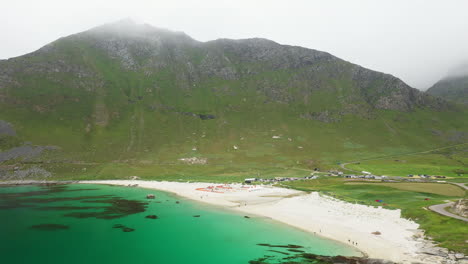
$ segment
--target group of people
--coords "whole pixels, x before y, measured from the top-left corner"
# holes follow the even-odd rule
[[[352,243],[352,245],[356,246],[359,244],[357,242],[351,241],[349,238],[348,241],[350,243]]]

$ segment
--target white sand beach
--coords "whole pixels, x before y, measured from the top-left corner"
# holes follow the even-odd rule
[[[321,236],[339,241],[355,247],[366,254],[371,258],[385,259],[399,263],[435,263],[434,259],[430,259],[427,255],[419,253],[423,243],[421,238],[415,240],[414,236],[419,233],[417,223],[401,218],[400,210],[391,210],[344,202],[339,200],[314,193],[309,194],[299,191],[268,186],[259,186],[248,188],[243,188],[239,185],[231,185],[234,189],[212,188],[206,188],[210,186],[217,186],[221,184],[205,183],[187,183],[129,180],[103,180],[101,181],[80,181],[80,183],[106,184],[127,186],[136,184],[140,187],[165,191],[198,201],[229,208],[246,213],[270,218]],[[371,234],[378,231],[381,235]]]

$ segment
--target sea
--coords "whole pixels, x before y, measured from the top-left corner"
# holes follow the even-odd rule
[[[16,263],[41,264],[103,264],[107,263],[118,264],[162,264],[201,263],[205,264],[274,263],[313,263],[310,256],[360,256],[360,252],[344,244],[315,235],[266,218],[243,214],[226,209],[185,199],[170,193],[133,187],[83,184],[64,184],[60,185],[28,185],[0,187],[0,253],[1,263],[10,264]],[[155,194],[155,199],[146,199],[147,194]]]

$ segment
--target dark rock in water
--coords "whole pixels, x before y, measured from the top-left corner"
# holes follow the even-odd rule
[[[31,229],[47,231],[49,231],[64,230],[69,229],[69,226],[60,224],[38,224],[40,225],[35,225],[31,226]]]
[[[307,253],[302,253],[300,256],[305,259],[311,261],[322,261],[318,263],[332,263],[353,264],[393,264],[393,262],[384,260],[376,259],[372,259],[360,257],[356,257],[336,256],[323,256]]]
[[[296,254],[273,250],[268,250],[268,251],[286,255],[280,259],[277,257],[269,255],[265,255],[264,257],[249,261],[248,264],[256,264],[279,263],[291,263],[291,264],[295,263],[300,264],[298,263],[331,264],[395,264],[394,262],[377,259],[371,259],[364,257],[356,257],[334,256],[324,256],[306,253],[296,253]],[[296,252],[290,249],[289,248],[288,251]]]
[[[122,228],[122,231],[125,232],[131,232],[135,231],[135,229],[127,227]]]
[[[256,245],[269,247],[286,248],[295,249],[299,248],[303,248],[303,246],[296,245],[292,244],[284,245],[275,245],[264,243],[260,243]]]
[[[290,253],[280,251],[274,250],[269,250],[267,251],[278,253],[285,255],[290,255]]]
[[[128,200],[115,197],[116,198],[93,200],[86,200],[81,203],[106,203],[110,205],[105,207],[99,207],[105,210],[101,211],[93,212],[74,212],[63,215],[67,217],[84,218],[90,218],[92,217],[100,219],[114,219],[119,218],[133,214],[144,212],[146,208],[147,204],[139,201]]]
[[[135,229],[127,227],[121,224],[117,224],[113,225],[113,228],[119,228],[124,232],[131,232],[135,231]]]
[[[199,215],[195,215],[192,217],[196,217],[197,218],[201,216]]]
[[[177,201],[176,200],[176,204],[179,204],[181,202]]]
[[[301,253],[306,251],[295,249],[288,249],[288,251],[293,252],[298,252]]]
[[[12,208],[32,208],[36,210],[47,211],[68,211],[63,215],[67,217],[83,218],[114,219],[124,217],[132,214],[141,213],[145,211],[148,203],[143,202],[136,200],[128,200],[112,195],[101,195],[64,197],[60,195],[72,192],[81,192],[91,190],[98,190],[93,188],[85,189],[71,189],[67,184],[57,183],[49,183],[40,185],[42,189],[27,192],[9,193],[0,193],[0,210]],[[71,206],[67,205],[63,206],[56,206],[55,204],[47,207],[47,204],[61,202],[67,202],[69,201],[79,201],[82,205]],[[81,206],[87,204],[90,206]]]
[[[149,215],[144,218],[153,219],[158,219],[158,216],[154,215]]]
[[[249,219],[251,217],[247,216],[244,216],[244,218]]]

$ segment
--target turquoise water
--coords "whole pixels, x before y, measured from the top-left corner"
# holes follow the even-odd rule
[[[246,263],[260,259],[267,263],[278,263],[295,258],[300,258],[301,251],[321,255],[359,255],[359,253],[343,244],[321,238],[302,231],[267,219],[256,217],[246,218],[230,211],[183,199],[168,193],[135,188],[100,185],[57,185],[53,186],[32,186],[0,187],[0,250],[2,263],[90,263],[207,263]],[[149,193],[156,194],[156,199],[150,201],[144,197]],[[158,219],[145,218],[149,215],[154,215]]]

